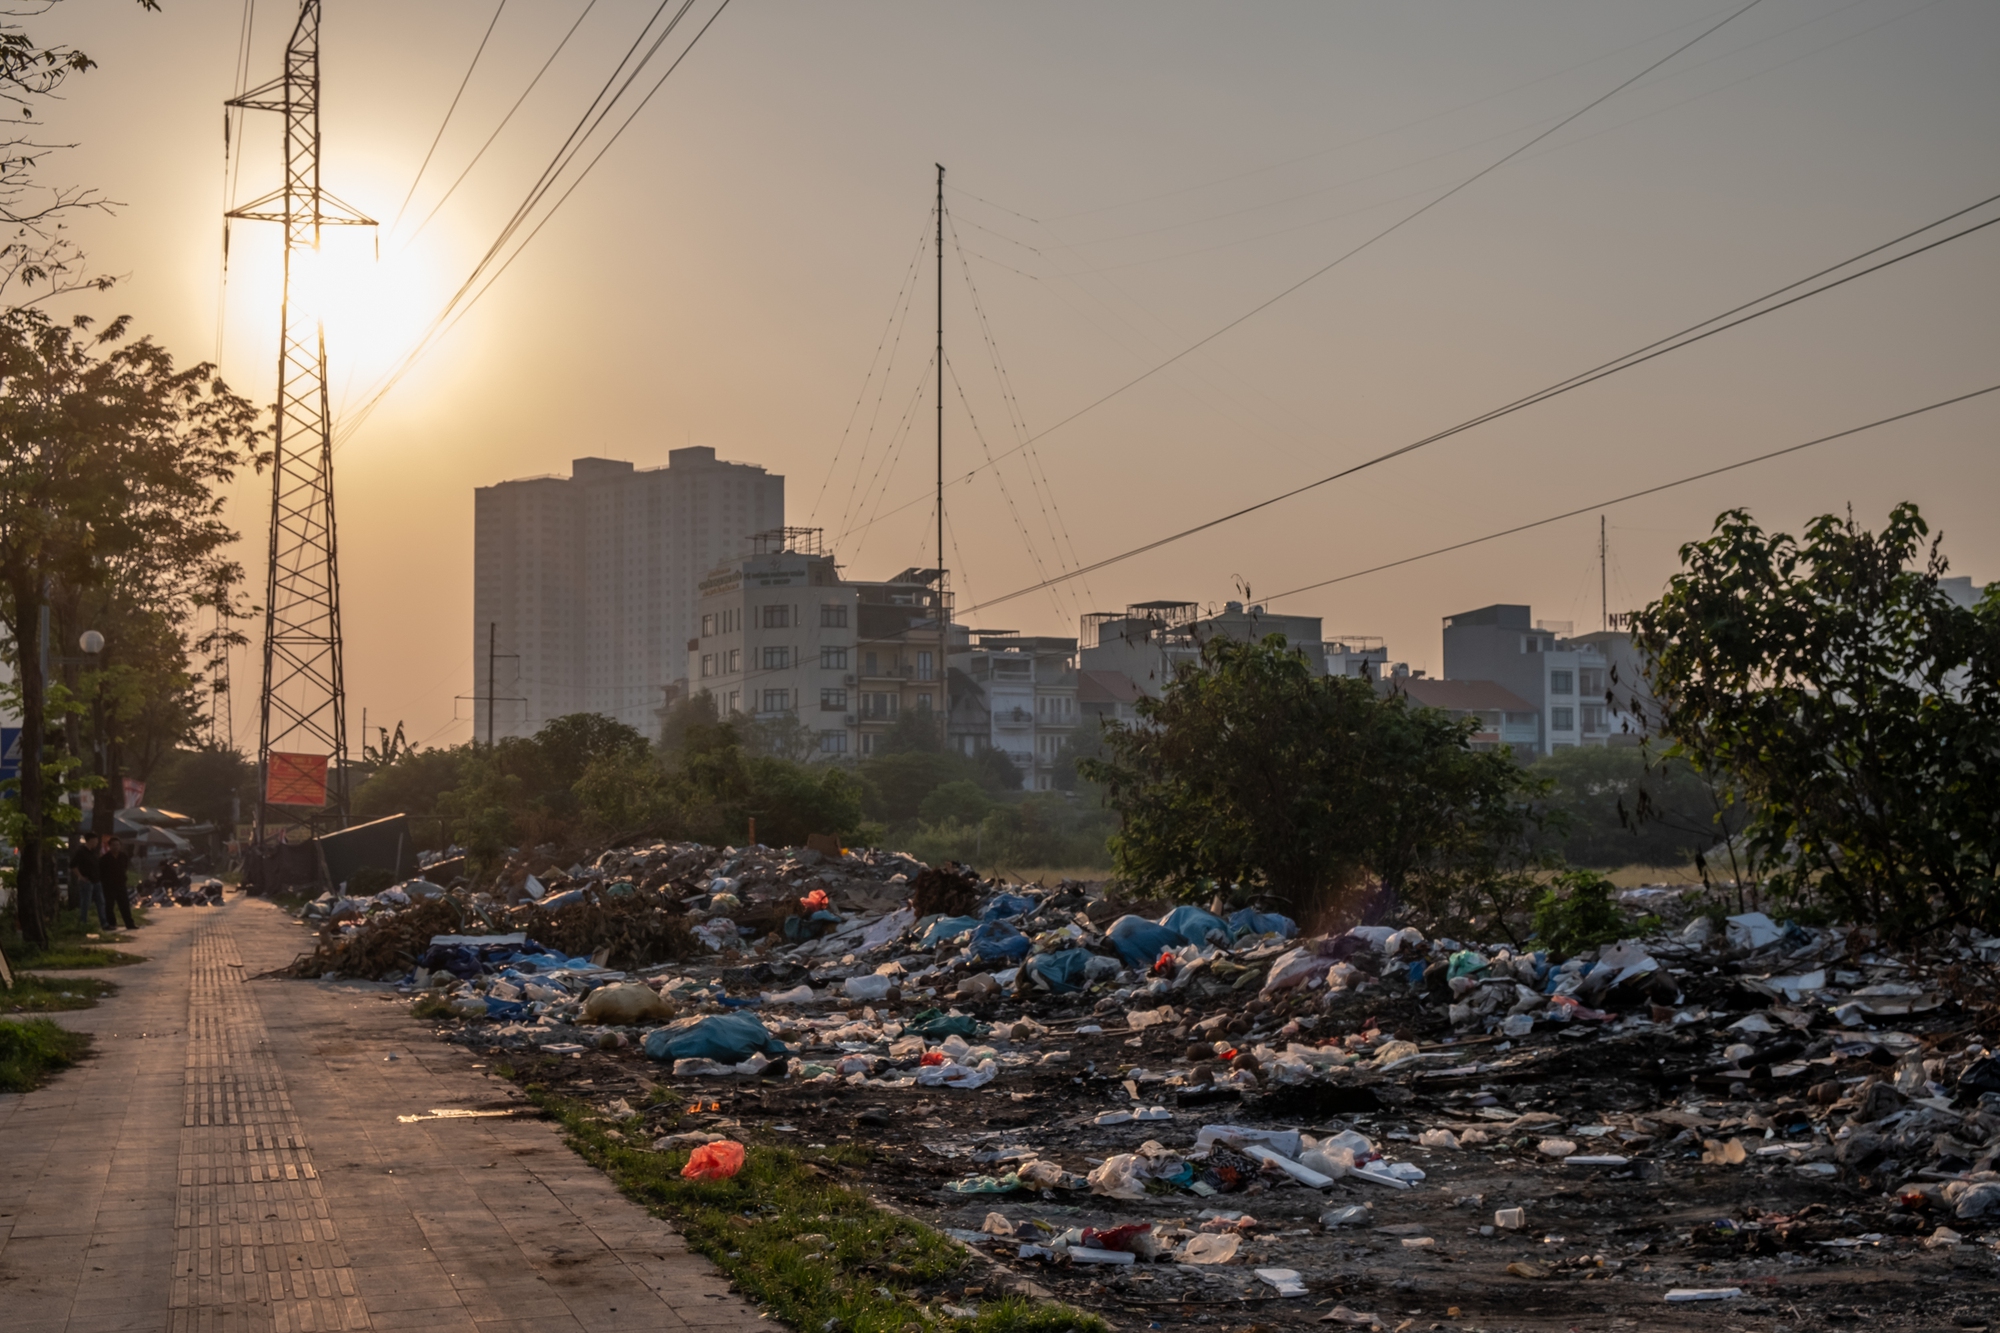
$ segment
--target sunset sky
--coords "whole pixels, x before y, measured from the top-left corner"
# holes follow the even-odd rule
[[[948,475],[1090,408],[946,496],[959,604],[984,602],[1407,443],[1616,356],[2000,191],[2000,9],[1973,0],[1764,0],[1656,71],[1398,230],[1136,386],[1089,405],[1274,296],[1615,87],[1738,8],[1702,0],[1407,0],[1403,3],[734,3],[492,288],[345,438],[336,457],[350,721],[395,722],[436,745],[470,736],[472,489],[597,454],[651,466],[690,442],[785,475],[790,523],[822,527],[852,576],[875,579],[936,558],[931,508],[933,274],[923,254],[936,168],[947,166],[947,303],[948,381]],[[972,624],[1074,635],[1078,613],[1152,599],[1258,599],[2000,383],[2000,226],[1634,370],[1054,590],[982,609]],[[497,19],[488,0],[325,0],[324,185],[384,225],[332,234],[323,260],[333,400],[351,419],[484,252],[656,6],[634,0],[509,0]],[[121,207],[76,224],[98,270],[125,276],[115,291],[63,309],[130,315],[185,363],[217,356],[233,387],[268,402],[275,375],[277,228],[238,223],[226,296],[220,288],[224,100],[234,93],[242,0],[66,0],[28,29],[81,46],[99,62],[52,108],[48,180],[95,186]],[[1778,528],[1848,505],[1872,528],[1897,500],[1920,503],[1958,574],[2000,580],[2000,394],[1609,510],[1611,609],[1648,601],[1720,510],[1741,505]],[[1279,601],[1338,632],[1386,637],[1393,659],[1437,672],[1441,616],[1500,600],[1597,628],[1596,512],[1531,532]],[[277,117],[252,117],[235,197],[251,199],[278,183]],[[296,6],[257,0],[249,65],[252,84],[273,76]],[[261,598],[266,483],[245,477],[230,508]],[[527,101],[445,205],[417,231],[589,2],[590,11]],[[236,662],[238,743],[255,748],[255,656]],[[417,173],[489,24],[493,34],[420,180]],[[718,2],[697,0],[641,91]],[[902,295],[910,301],[892,366],[883,336]]]

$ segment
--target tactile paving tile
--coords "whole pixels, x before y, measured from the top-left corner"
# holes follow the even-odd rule
[[[172,1333],[322,1333],[371,1327],[271,1046],[260,1008],[246,981],[243,963],[227,928],[213,923],[200,928],[193,947],[184,1110],[179,1149],[175,1270],[170,1302]]]

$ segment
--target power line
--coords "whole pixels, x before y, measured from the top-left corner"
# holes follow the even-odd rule
[[[1465,189],[1608,100],[1762,2],[1751,0],[1605,93],[1327,263],[1237,317],[1032,436],[1021,445],[998,456],[1002,459],[1066,426],[1178,362],[1296,292]],[[909,506],[905,505],[890,511],[887,517]],[[976,466],[965,477],[985,469]]]
[[[1268,600],[1274,601],[1478,545],[1655,494],[1862,433],[2000,391],[1999,383],[1830,434],[1577,508],[1568,511],[1361,570],[1312,583],[1272,595]]]
[[[1999,223],[2000,215],[1770,305],[1764,302],[1999,200],[1997,194],[1834,265],[1605,363],[1433,434],[1372,457],[1321,478],[1060,576],[1066,578],[1098,570],[1172,543],[1355,474],[1440,441],[1680,349]],[[1004,595],[998,602],[1041,590],[1039,584]]]
[[[540,68],[493,131],[458,176],[413,231],[407,244],[415,242],[479,162],[536,87],[594,7],[597,0],[588,0],[583,9]]]
[[[926,221],[906,269],[860,389],[809,516],[809,520],[815,517],[838,466],[871,383],[875,382],[875,371],[882,361],[884,349],[889,348],[888,366],[883,367],[874,415],[871,418],[858,467],[865,463],[866,452],[894,364],[896,352],[899,348],[902,324],[906,318],[914,287],[914,278],[926,248],[931,223],[927,212]]]
[[[445,336],[527,247],[650,102],[728,6],[729,0],[722,1],[629,114],[505,260],[494,265],[536,206],[546,198],[568,167],[581,155],[591,136],[602,126],[692,8],[696,0],[684,0],[637,62],[632,58],[673,0],[662,1],[482,258],[416,342],[359,408],[341,423],[336,446],[352,435],[423,354]]]
[[[1763,1],[1749,2],[1569,115],[1332,260],[1178,352],[1040,432],[1034,439],[1049,435],[1155,375],[1251,319],[1464,190],[1613,97]]]
[[[449,105],[438,130],[389,228],[391,235],[395,232],[449,124],[504,10],[508,0],[499,0],[495,12]]]

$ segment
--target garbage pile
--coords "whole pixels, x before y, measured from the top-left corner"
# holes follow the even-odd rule
[[[449,1039],[486,1051],[531,1049],[573,1061],[593,1090],[674,1088],[655,1108],[660,1145],[746,1135],[745,1119],[764,1118],[773,1133],[867,1138],[879,1148],[870,1184],[1040,1283],[1104,1283],[1123,1270],[1181,1284],[1176,1301],[1336,1296],[1357,1325],[1372,1322],[1350,1269],[1363,1251],[1414,1265],[1490,1263],[1493,1282],[1645,1281],[1645,1301],[1741,1298],[1720,1278],[1734,1266],[2000,1253],[2000,939],[1963,931],[1920,953],[1891,954],[1859,927],[1799,925],[1756,912],[1691,919],[1563,958],[1531,944],[1432,938],[1416,926],[1364,925],[1307,938],[1278,912],[1115,904],[1085,884],[1011,884],[885,852],[816,853],[661,844],[531,873],[499,895],[401,886],[366,902],[322,902],[329,937],[396,977]],[[604,937],[619,913],[675,923],[651,954]]]

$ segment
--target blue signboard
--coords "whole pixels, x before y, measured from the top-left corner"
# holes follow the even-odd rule
[[[20,771],[22,727],[0,727],[0,780],[20,777]]]

